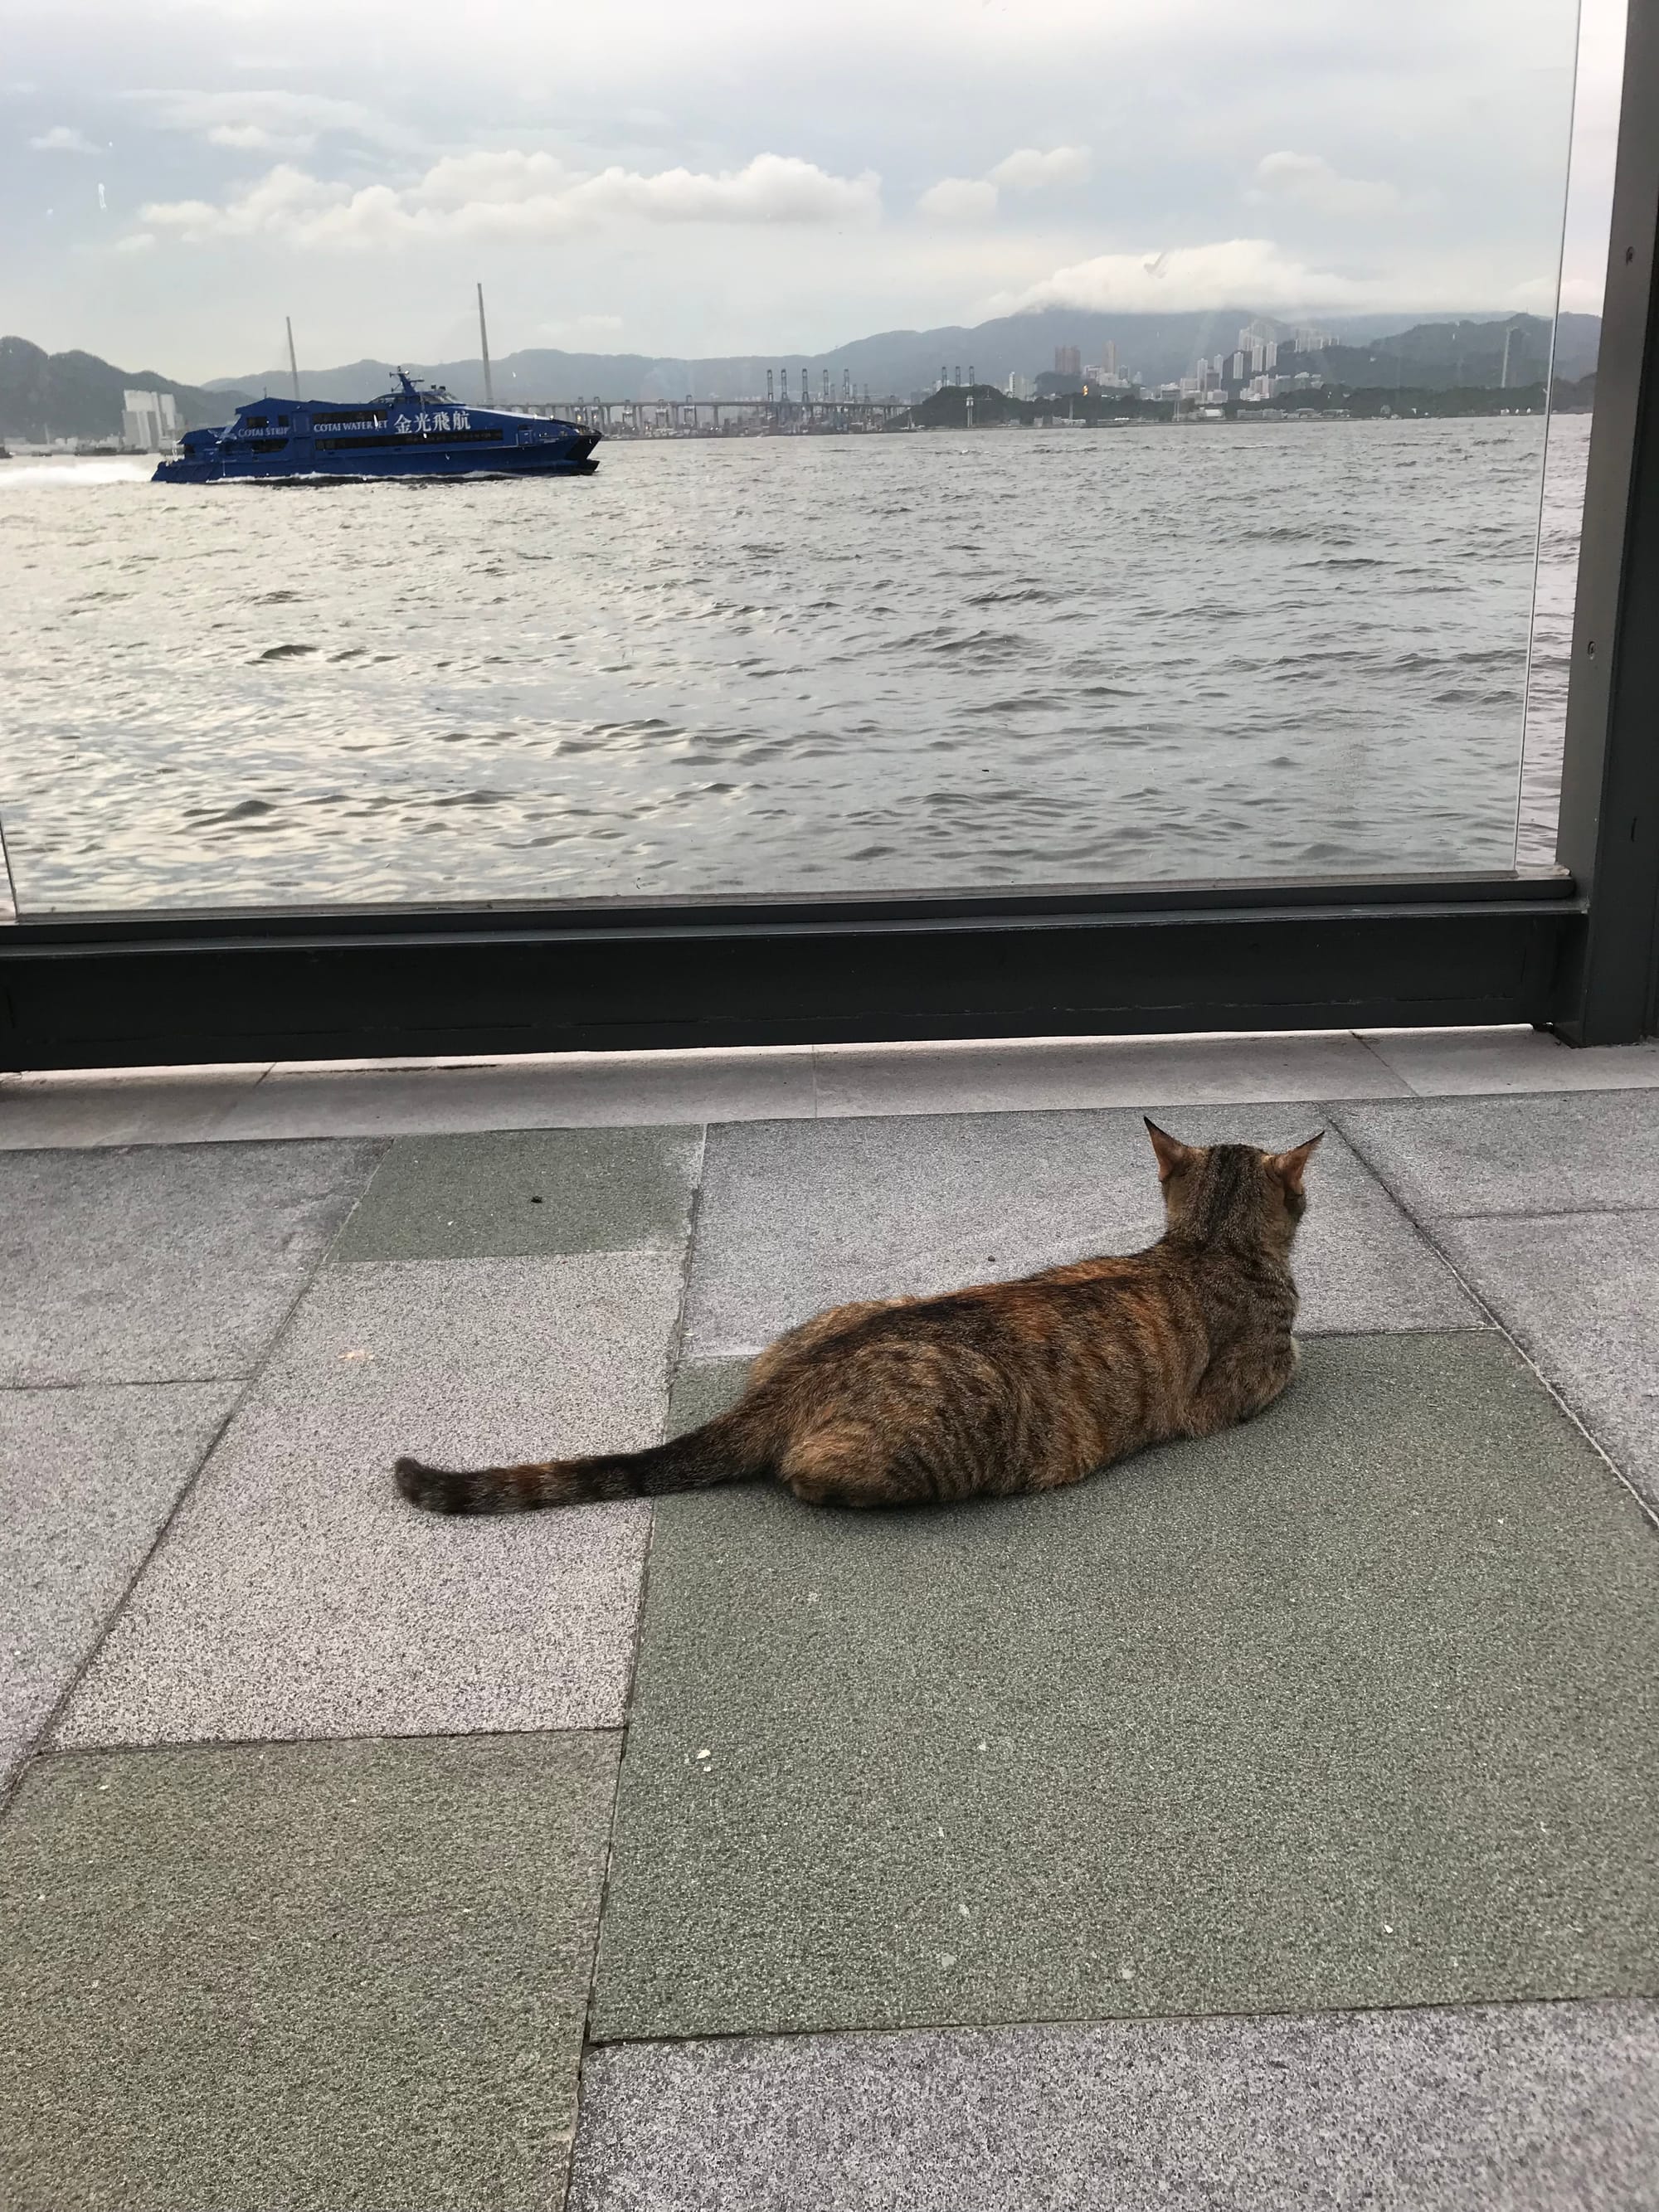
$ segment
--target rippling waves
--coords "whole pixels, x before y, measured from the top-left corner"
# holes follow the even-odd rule
[[[591,481],[191,489],[150,486],[140,465],[0,465],[0,556],[10,583],[0,806],[25,910],[155,904],[829,891],[1508,866],[1515,854],[1543,423],[1523,421],[1272,426],[607,446]],[[1555,424],[1525,783],[1524,852],[1541,853],[1552,814],[1586,423]]]

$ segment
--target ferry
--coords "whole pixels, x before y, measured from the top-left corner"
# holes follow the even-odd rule
[[[169,483],[204,483],[232,481],[348,481],[386,477],[469,477],[484,476],[587,476],[598,470],[592,455],[600,434],[568,421],[459,403],[442,386],[420,386],[400,368],[398,390],[358,404],[263,398],[237,407],[234,422],[222,428],[187,430],[179,441],[177,456],[160,462],[151,481]]]

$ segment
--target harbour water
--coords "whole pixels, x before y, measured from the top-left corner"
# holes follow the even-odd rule
[[[1505,867],[1549,857],[1587,420],[1556,420],[1533,621],[1542,421],[1519,418],[608,444],[590,481],[165,489],[137,462],[0,465],[0,565],[8,580],[0,810],[24,912],[142,906],[835,892]]]

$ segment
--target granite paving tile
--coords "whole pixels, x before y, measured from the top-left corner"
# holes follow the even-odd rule
[[[265,1072],[258,1065],[89,1075],[0,1075],[0,1150],[198,1141],[219,1135],[234,1106],[253,1092]]]
[[[673,1247],[685,1242],[702,1142],[699,1130],[620,1128],[556,1130],[402,1139],[393,1143],[338,1243],[334,1257],[342,1261],[527,1256]]]
[[[671,1390],[665,1434],[669,1438],[691,1431],[734,1403],[740,1396],[752,1363],[746,1356],[722,1360],[682,1362],[677,1369]]]
[[[1630,1480],[1659,1512],[1659,1212],[1456,1220],[1441,1224],[1442,1233],[1462,1272]]]
[[[1498,1027],[1430,1030],[1395,1030],[1360,1032],[1363,1041],[1419,1096],[1470,1096],[1659,1086],[1659,1039],[1626,1046],[1574,1048],[1547,1032],[1524,1028]]]
[[[770,1486],[659,1500],[591,2031],[599,2039],[1659,1994],[1659,1864],[1650,1840],[1659,1771],[1659,1540],[1632,1498],[1500,1336],[1460,1332],[1315,1340],[1286,1397],[1244,1429],[1147,1454],[1066,1493],[903,1514],[814,1513]]]
[[[708,1133],[688,1309],[688,1349],[699,1358],[750,1352],[813,1312],[848,1298],[933,1291],[1023,1273],[1100,1250],[1133,1250],[1161,1233],[1162,1209],[1154,1161],[1139,1113],[1080,1111],[717,1126]],[[1304,1332],[1479,1326],[1480,1316],[1414,1227],[1333,1132],[1317,1156],[1296,1256]],[[1227,1139],[1276,1146],[1302,1139],[1322,1124],[1323,1109],[1279,1105],[1237,1108],[1188,1107],[1164,1115],[1175,1133],[1196,1143]]]
[[[1302,1035],[1024,1040],[1001,1045],[980,1042],[878,1047],[821,1047],[817,1049],[817,1110],[821,1115],[943,1113],[1095,1106],[1137,1106],[1406,1095],[1409,1086],[1376,1054],[1348,1031]]]
[[[1652,2212],[1659,2161],[1659,2008],[1643,2002],[1601,2002],[695,2042],[605,2048],[586,2057],[568,2212],[1285,2212],[1293,2206],[1368,2212]]]
[[[627,1124],[701,1124],[708,1121],[812,1114],[815,1102],[811,1049],[804,1047],[676,1053],[596,1054],[532,1057],[499,1064],[454,1062],[410,1066],[366,1066],[358,1070],[277,1066],[258,1091],[240,1102],[228,1125],[228,1133],[276,1136],[356,1133],[384,1134]]]
[[[236,1399],[240,1384],[216,1382],[0,1392],[0,1735],[26,1741],[40,1729],[86,1656]]]
[[[0,1386],[203,1380],[250,1373],[368,1182],[381,1147],[365,1142],[312,1142],[0,1153]]]
[[[619,1724],[626,1695],[648,1509],[631,1500],[536,1516],[472,1519],[425,1516],[396,1496],[389,1470],[400,1451],[446,1464],[483,1464],[650,1443],[659,1437],[680,1279],[670,1255],[633,1254],[519,1261],[380,1263],[325,1271],[181,1510],[60,1723],[60,1740],[77,1744],[597,1727]]]
[[[562,2199],[616,1756],[614,1738],[567,1736],[289,1746],[52,1756],[29,1769],[0,1828],[0,2198],[14,2212],[541,2212]]]
[[[1659,1206],[1659,1092],[1626,1088],[1612,1091],[1335,1105],[1332,1117],[1413,1214],[1423,1217],[1568,1212]]]

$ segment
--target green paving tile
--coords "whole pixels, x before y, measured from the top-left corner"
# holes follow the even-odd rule
[[[752,1362],[747,1356],[685,1362],[678,1368],[671,1389],[665,1434],[671,1438],[695,1429],[735,1402],[741,1394]]]
[[[595,1251],[672,1248],[686,1239],[702,1139],[696,1128],[576,1128],[573,1129],[404,1139],[392,1146],[334,1249],[340,1261],[535,1256]]]
[[[659,1501],[636,1692],[611,1859],[593,2030],[600,2039],[1413,2003],[1659,1991],[1659,1542],[1633,1503],[1502,1340],[1472,1333],[1322,1340],[1310,1346],[1295,1389],[1261,1420],[1222,1438],[1164,1449],[1066,1494],[904,1515],[812,1513],[770,1486],[679,1496]]]
[[[574,1735],[62,1754],[35,1764],[0,1826],[0,2203],[14,2212],[458,2212],[556,2206],[562,2198],[615,1763],[611,1737]]]

